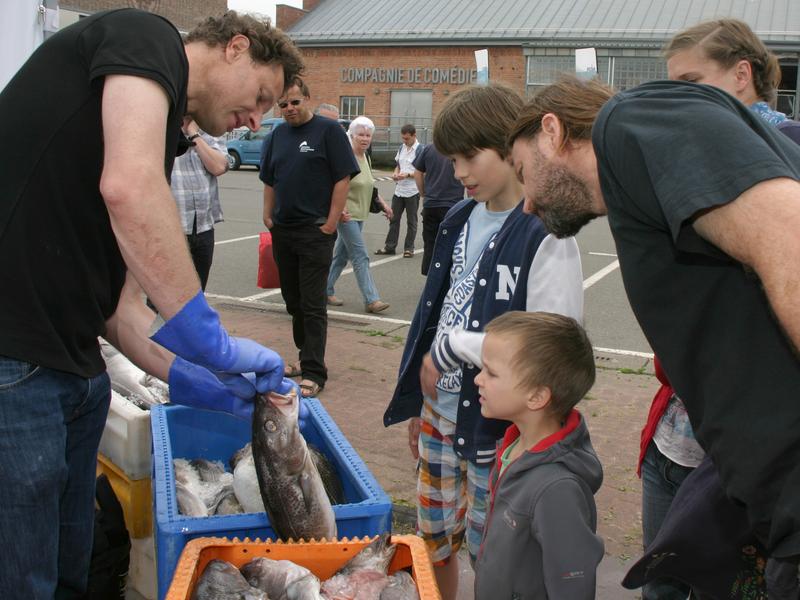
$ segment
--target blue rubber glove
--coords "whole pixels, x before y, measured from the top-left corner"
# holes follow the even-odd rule
[[[238,374],[251,372],[256,374],[256,390],[261,393],[277,390],[283,377],[284,365],[283,361],[277,353],[251,340],[229,336],[220,322],[218,314],[207,303],[203,292],[199,291],[178,313],[166,322],[150,339],[191,363],[204,367],[215,373],[231,373]]]
[[[223,374],[224,382],[212,372],[201,366],[190,363],[176,356],[169,370],[168,382],[171,402],[182,405],[205,409],[223,411],[245,419],[251,419],[253,412],[253,402],[256,390],[252,383],[243,375]]]

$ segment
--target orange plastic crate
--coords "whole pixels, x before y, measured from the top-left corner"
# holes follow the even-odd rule
[[[310,570],[323,581],[329,578],[353,556],[370,543],[371,538],[365,537],[361,539],[309,542],[267,542],[221,538],[199,538],[189,541],[182,552],[165,600],[190,600],[194,588],[206,566],[213,558],[227,561],[238,568],[257,557],[265,557],[277,560],[290,560]],[[412,535],[392,536],[391,541],[397,545],[397,550],[389,566],[389,574],[410,566],[421,600],[441,600],[430,560],[424,543],[419,537]]]

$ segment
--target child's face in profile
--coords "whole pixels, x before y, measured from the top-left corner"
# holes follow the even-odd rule
[[[455,154],[450,157],[453,163],[455,176],[465,187],[469,196],[480,202],[489,202],[506,194],[517,185],[516,175],[510,163],[504,159],[493,149],[482,149],[469,156],[459,153]]]
[[[481,413],[484,417],[509,420],[513,421],[527,412],[526,400],[528,395],[519,388],[520,381],[512,365],[515,355],[519,350],[517,341],[489,333],[484,338],[482,349],[482,356],[483,368],[475,378],[475,382],[479,389],[481,408]]]

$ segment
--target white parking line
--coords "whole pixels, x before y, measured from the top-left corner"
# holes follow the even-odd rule
[[[655,358],[653,353],[625,350],[617,349],[613,349],[598,347],[593,347],[594,351],[615,354],[645,358],[651,359]]]
[[[336,311],[328,309],[328,314],[340,317],[355,319],[360,319],[406,326],[411,326],[411,321],[370,314],[360,314],[341,311]],[[652,359],[654,357],[653,353],[635,351],[600,347],[593,347],[594,352],[599,352]],[[229,301],[254,302],[239,298],[223,295],[213,294],[207,293],[206,296],[212,299]],[[284,306],[280,303],[274,303],[274,306]]]
[[[354,318],[399,325],[410,326],[412,321],[371,314],[362,314],[328,309],[328,314],[341,317]],[[262,299],[280,294],[279,289],[265,291],[258,294],[245,297],[236,297],[207,293],[206,296],[210,299],[255,303]],[[619,261],[616,260],[583,281],[583,290],[587,289],[614,271],[619,268]],[[652,359],[653,353],[598,347],[594,347],[594,351],[599,352]],[[377,266],[399,260],[404,257],[401,255],[390,256],[370,263],[370,266]],[[352,268],[344,269],[342,274],[348,274],[353,272]],[[616,256],[612,254],[597,253],[589,253],[601,256]],[[234,240],[227,240],[224,242],[231,242],[249,238],[238,238]],[[415,250],[415,254],[420,254],[423,250]]]
[[[610,264],[597,272],[583,281],[583,289],[585,290],[593,285],[612,272],[619,268],[619,261],[615,260]]]
[[[616,258],[617,254],[612,253],[594,252],[588,252],[589,255],[599,256],[612,257]]]
[[[215,246],[220,245],[241,241],[259,238],[259,235],[250,235],[252,236],[247,236],[229,239],[215,242]]]

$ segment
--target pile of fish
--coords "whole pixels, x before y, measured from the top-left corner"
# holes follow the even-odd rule
[[[336,537],[336,525],[332,504],[344,504],[345,498],[341,482],[334,467],[320,451],[306,443],[299,429],[298,421],[299,403],[295,392],[285,395],[272,393],[256,396],[252,429],[252,441],[236,452],[228,461],[232,472],[227,472],[220,461],[173,459],[179,512],[184,515],[195,517],[240,513],[267,512],[273,529],[280,539],[332,539]]]
[[[329,579],[323,582],[309,570],[288,560],[274,560],[266,558],[255,558],[238,569],[226,561],[215,559],[208,563],[193,592],[192,600],[405,600],[420,600],[416,585],[410,574],[402,569],[388,576],[388,568],[397,546],[390,542],[390,535],[386,533],[377,538],[352,558]]]
[[[221,515],[236,514],[245,512],[240,502],[234,492],[234,475],[226,471],[221,461],[211,461],[204,459],[197,459],[189,460],[178,458],[173,460],[177,501],[180,513],[186,516],[197,517],[206,517],[210,515]]]
[[[136,366],[114,347],[102,338],[98,338],[102,355],[106,364],[106,368],[111,382],[112,390],[143,410],[149,410],[152,405],[170,402],[168,385],[159,379],[147,374]]]

